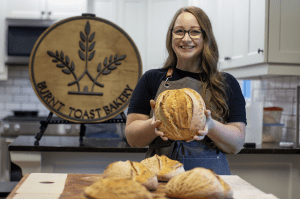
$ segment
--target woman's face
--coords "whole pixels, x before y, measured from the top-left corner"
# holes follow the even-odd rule
[[[199,60],[199,56],[203,49],[203,34],[201,34],[201,37],[197,39],[191,39],[188,33],[186,32],[183,38],[174,38],[172,35],[172,47],[177,57],[178,61],[183,61],[196,62]],[[173,29],[177,29],[180,28],[186,30],[186,31],[192,29],[201,29],[201,28],[195,16],[192,14],[188,12],[182,12],[177,18],[174,25]]]

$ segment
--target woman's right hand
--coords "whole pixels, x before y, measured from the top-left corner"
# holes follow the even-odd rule
[[[155,103],[157,103],[153,100],[150,100],[150,104],[152,108],[153,114],[151,125],[151,126],[155,127],[155,133],[156,135],[161,137],[164,141],[167,141],[168,139],[169,138],[165,137],[163,132],[158,130],[157,128],[161,123],[161,121],[160,120],[156,120],[155,115]]]

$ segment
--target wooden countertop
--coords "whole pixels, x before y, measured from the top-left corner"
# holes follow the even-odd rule
[[[29,192],[27,188],[27,196],[34,195],[40,195],[44,194],[44,198],[50,199],[54,198],[65,199],[80,199],[82,194],[85,187],[90,185],[99,179],[103,174],[60,174],[54,173],[52,174],[46,174],[47,176],[56,175],[67,175],[65,183],[61,184],[64,186],[63,191],[55,197],[55,194],[50,194],[51,190],[51,186],[46,184],[42,186],[49,186],[50,188],[46,188],[48,193],[39,193],[36,189],[36,187],[29,187]],[[250,198],[254,198],[258,199],[262,198],[267,199],[272,199],[276,198],[274,195],[265,193],[256,188],[238,176],[234,175],[221,175],[221,178],[230,185],[234,193],[233,198],[239,199]],[[34,173],[32,174],[26,174],[17,185],[9,195],[6,199],[19,199],[22,193],[19,188],[25,183],[27,179],[31,182],[28,178],[31,175],[38,176],[34,178],[35,182],[39,183],[45,179],[45,173]],[[158,199],[166,199],[169,198],[165,196],[164,189],[167,183],[165,182],[160,182],[157,190],[151,192],[153,198]]]
[[[48,151],[55,152],[59,151],[64,152],[116,152],[139,153],[146,153],[149,147],[138,148],[134,148],[129,145],[126,140],[111,138],[84,138],[82,146],[80,145],[79,136],[50,136],[44,135],[40,141],[39,146],[34,146],[34,142],[35,140],[34,136],[19,136],[9,145],[8,150],[11,151]],[[279,146],[279,143],[264,143],[261,145],[257,146],[254,148],[243,148],[238,154],[300,154],[300,148],[283,148]]]

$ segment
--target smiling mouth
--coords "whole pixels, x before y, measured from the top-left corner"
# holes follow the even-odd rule
[[[191,49],[195,47],[196,46],[180,46],[180,48],[185,49]]]

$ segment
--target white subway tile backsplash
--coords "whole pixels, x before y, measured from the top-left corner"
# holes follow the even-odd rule
[[[14,113],[10,110],[3,110],[5,111],[1,111],[0,114],[0,118],[3,118],[8,116],[12,116],[13,114]]]
[[[286,76],[282,78],[282,88],[290,88],[291,86],[291,78],[288,76]]]
[[[276,77],[275,80],[276,81],[275,84],[275,88],[282,88],[283,84],[283,77]]]
[[[294,90],[293,93],[293,102],[296,103],[297,101],[297,90]]]
[[[14,68],[15,67],[9,69],[8,78],[11,79],[9,78],[21,77],[22,75],[21,76],[22,72],[21,71],[18,67]]]
[[[24,105],[23,103],[21,109],[24,110],[37,110],[37,105],[35,104],[25,103]]]
[[[290,88],[291,88],[295,89],[299,84],[299,77],[295,76],[290,77],[291,79],[291,83]]]
[[[6,93],[6,87],[4,87],[0,85],[0,94],[2,95]]]
[[[297,103],[292,103],[293,105],[293,110],[292,115],[296,115],[297,113]],[[300,110],[300,107],[299,108]],[[300,113],[299,112],[299,114],[300,114]]]
[[[286,132],[284,133],[283,137],[285,141],[295,142],[296,134],[296,130],[294,129],[286,128]]]
[[[283,108],[283,110],[282,114],[287,115],[291,115],[293,112],[293,103],[278,103],[278,106]]]
[[[13,100],[13,96],[12,95],[2,94],[0,96],[0,102],[6,103],[14,101]]]
[[[285,93],[282,89],[282,93],[284,93],[282,97],[285,99],[284,102],[293,103],[294,97],[294,91],[292,90],[285,90]]]
[[[20,79],[16,79],[14,82],[15,86],[23,87],[26,86],[31,86],[31,83],[29,79],[22,78]]]
[[[40,104],[40,101],[38,97],[34,94],[35,95],[31,95],[30,98],[30,102],[33,103],[37,103],[38,105],[38,101]]]
[[[6,105],[6,109],[15,110],[20,110],[21,108],[21,104],[15,103],[7,103]]]
[[[35,95],[35,93],[32,87],[31,86],[31,85],[27,87],[22,87],[21,92],[23,94],[31,95]]]
[[[10,92],[13,94],[19,94],[21,89],[20,87],[11,87]]]
[[[252,80],[252,89],[262,89],[263,85],[263,81],[259,80]]]
[[[255,102],[263,102],[264,98],[264,93],[266,93],[262,90],[254,90],[252,91],[253,99]]]
[[[17,94],[19,95],[14,95],[13,97],[13,101],[17,103],[21,103],[19,104],[24,103],[25,103],[29,101],[29,95],[23,95]]]
[[[296,121],[296,116],[285,115],[284,127],[292,129],[295,129]]]

